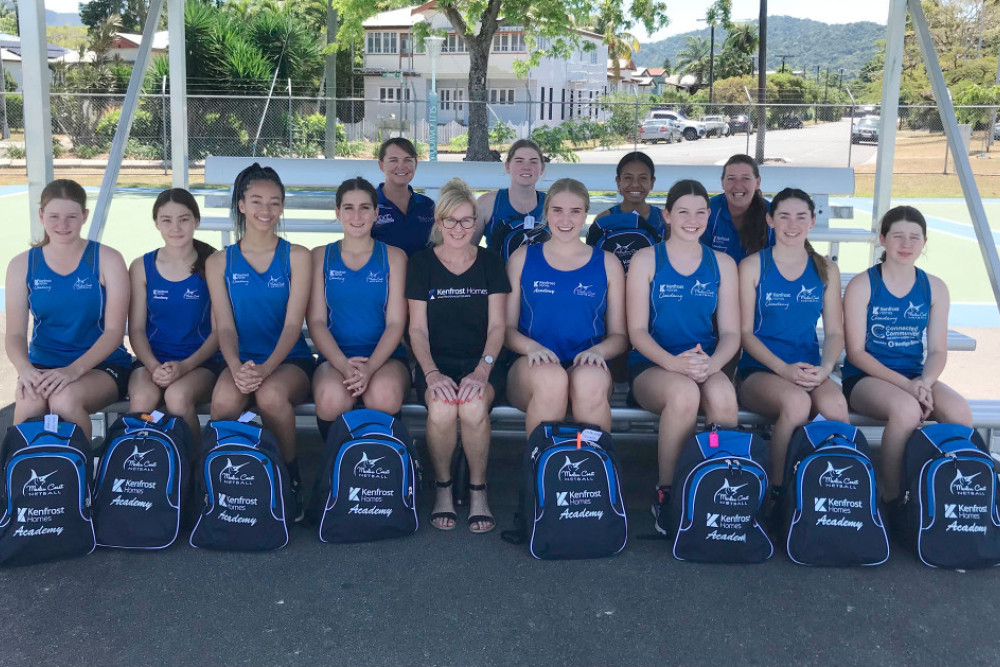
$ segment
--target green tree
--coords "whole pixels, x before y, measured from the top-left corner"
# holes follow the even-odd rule
[[[80,7],[80,17],[82,22],[92,32],[98,30],[101,23],[112,17],[117,16],[120,20],[120,31],[131,33],[141,33],[149,12],[149,0],[91,0]]]
[[[599,0],[585,0],[569,3],[558,0],[438,0],[432,7],[445,15],[451,25],[466,43],[470,64],[468,79],[469,119],[469,148],[466,160],[490,160],[486,98],[486,77],[493,38],[501,24],[524,26],[529,55],[518,63],[517,72],[523,75],[529,68],[538,66],[545,57],[567,58],[581,47],[581,38],[575,27],[590,25],[592,15],[601,14]],[[629,11],[613,12],[614,32],[628,32],[634,25],[641,24],[650,33],[666,24],[666,6],[662,0],[631,0]],[[343,20],[337,40],[357,40],[363,33],[362,21],[374,14],[392,7],[388,0],[336,0],[338,9]],[[539,48],[539,40],[545,38],[545,49]]]
[[[710,59],[710,44],[709,39],[695,36],[688,36],[684,39],[686,43],[684,49],[679,52],[676,59],[676,70],[682,73],[696,76],[698,87],[708,78]]]

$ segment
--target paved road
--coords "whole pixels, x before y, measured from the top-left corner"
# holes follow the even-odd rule
[[[790,165],[847,167],[850,132],[850,118],[839,122],[816,125],[808,124],[801,129],[769,130],[766,134],[766,159],[784,159]],[[756,134],[751,135],[748,147],[746,134],[721,138],[710,138],[671,144],[640,145],[640,149],[646,152],[658,164],[723,164],[733,153],[748,153],[754,156],[756,148]],[[596,150],[579,153],[582,162],[595,163],[616,163],[626,153],[633,149],[629,146],[610,150]],[[851,165],[856,166],[874,158],[877,150],[875,145],[854,145],[851,149]]]

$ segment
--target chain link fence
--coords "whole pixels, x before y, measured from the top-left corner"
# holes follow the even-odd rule
[[[552,159],[576,161],[581,151],[617,149],[646,145],[727,137],[733,152],[755,153],[758,132],[763,124],[770,133],[764,148],[768,159],[791,151],[797,164],[851,165],[857,143],[877,144],[877,137],[860,129],[876,126],[870,117],[880,113],[877,106],[839,102],[785,102],[780,99],[761,106],[753,102],[756,93],[745,89],[746,102],[653,102],[646,96],[621,93],[603,96],[580,93],[557,100],[522,100],[507,102],[439,101],[437,133],[438,153],[464,154],[467,148],[469,115],[477,103],[486,106],[491,146],[499,152],[517,138],[532,137]],[[283,95],[249,96],[188,95],[188,122],[189,157],[195,162],[209,155],[291,157],[318,157],[324,154],[327,102],[323,97],[288,94]],[[336,155],[343,157],[372,158],[382,140],[392,136],[405,136],[414,140],[422,157],[427,155],[432,129],[428,123],[428,102],[402,83],[398,88],[383,89],[379,99],[351,98],[337,100]],[[116,131],[124,95],[52,93],[51,100],[54,157],[86,159],[106,158]],[[169,95],[165,92],[142,95],[125,149],[126,160],[160,161],[166,170],[170,156],[170,122]],[[970,153],[988,153],[995,138],[995,107],[957,107],[956,113],[969,135]],[[936,106],[904,106],[899,108],[899,130],[908,136],[940,141],[942,129]],[[14,141],[6,143],[0,157],[23,158],[24,147],[16,141],[23,128],[23,107],[20,94],[7,93],[0,104],[0,122],[10,127]],[[939,159],[946,160],[946,146],[941,145]]]

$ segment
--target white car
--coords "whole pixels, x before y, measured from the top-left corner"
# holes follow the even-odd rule
[[[702,118],[701,121],[706,127],[706,136],[729,136],[731,133],[730,125],[726,117],[719,115],[710,115]]]
[[[640,143],[655,143],[661,141],[668,143],[679,142],[683,139],[683,134],[678,124],[676,121],[666,120],[645,120],[639,128],[639,139]]]
[[[707,131],[706,127],[703,123],[690,120],[677,112],[672,110],[655,109],[649,112],[644,122],[651,120],[671,120],[677,122],[685,139],[689,141],[693,141],[706,136]]]

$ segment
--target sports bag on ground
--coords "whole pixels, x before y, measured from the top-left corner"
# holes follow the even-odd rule
[[[816,421],[796,429],[790,441],[784,471],[785,484],[781,499],[783,526],[787,552],[791,560],[799,564],[826,566],[870,566],[883,564],[889,557],[888,537],[877,504],[876,478],[866,438],[857,426],[835,421]]]
[[[310,520],[318,525],[319,539],[324,542],[362,542],[404,536],[414,533],[418,527],[416,492],[420,479],[419,462],[411,439],[401,421],[388,414],[374,410],[360,409],[346,412],[333,424],[326,441],[322,467],[317,478],[308,513]]]
[[[150,414],[133,413],[121,416],[109,429],[97,469],[93,508],[93,517],[98,545],[118,548],[161,549],[169,546],[175,541],[188,513],[193,495],[192,435],[185,421],[179,417],[155,412]]]
[[[627,539],[627,523],[613,441],[610,435],[594,425],[551,422],[543,422],[530,434],[524,465],[520,514],[524,539],[528,541],[531,555],[539,559],[578,559],[604,557],[617,554],[625,547]]]
[[[661,236],[647,220],[636,212],[630,213],[611,214],[596,219],[587,232],[586,243],[613,253],[621,261],[627,273],[632,256],[640,249],[654,245],[662,240]]]
[[[914,432],[907,443],[903,460],[903,510],[899,535],[927,566],[963,569],[990,567],[1000,564],[1000,516],[997,493],[997,468],[978,433],[971,427],[943,423],[928,425]]]
[[[190,537],[190,544],[195,547],[223,550],[256,551],[276,549],[285,546],[289,540],[288,526],[294,519],[295,504],[287,471],[273,434],[250,421],[255,415],[247,413],[239,421],[229,420],[211,421],[205,428],[203,439],[204,457],[199,478],[199,489],[203,494],[203,510]]]
[[[773,554],[774,548],[761,524],[762,506],[768,487],[768,445],[752,432],[712,429],[687,440],[679,455],[668,510],[668,533],[674,536],[672,554],[679,560],[722,563],[755,563],[765,561]]]
[[[0,565],[25,565],[91,554],[96,545],[91,514],[91,486],[93,460],[87,438],[74,423],[60,420],[53,414],[42,418],[28,420],[9,429],[2,446],[3,479],[0,483],[0,499],[3,503],[3,514],[0,520]]]

